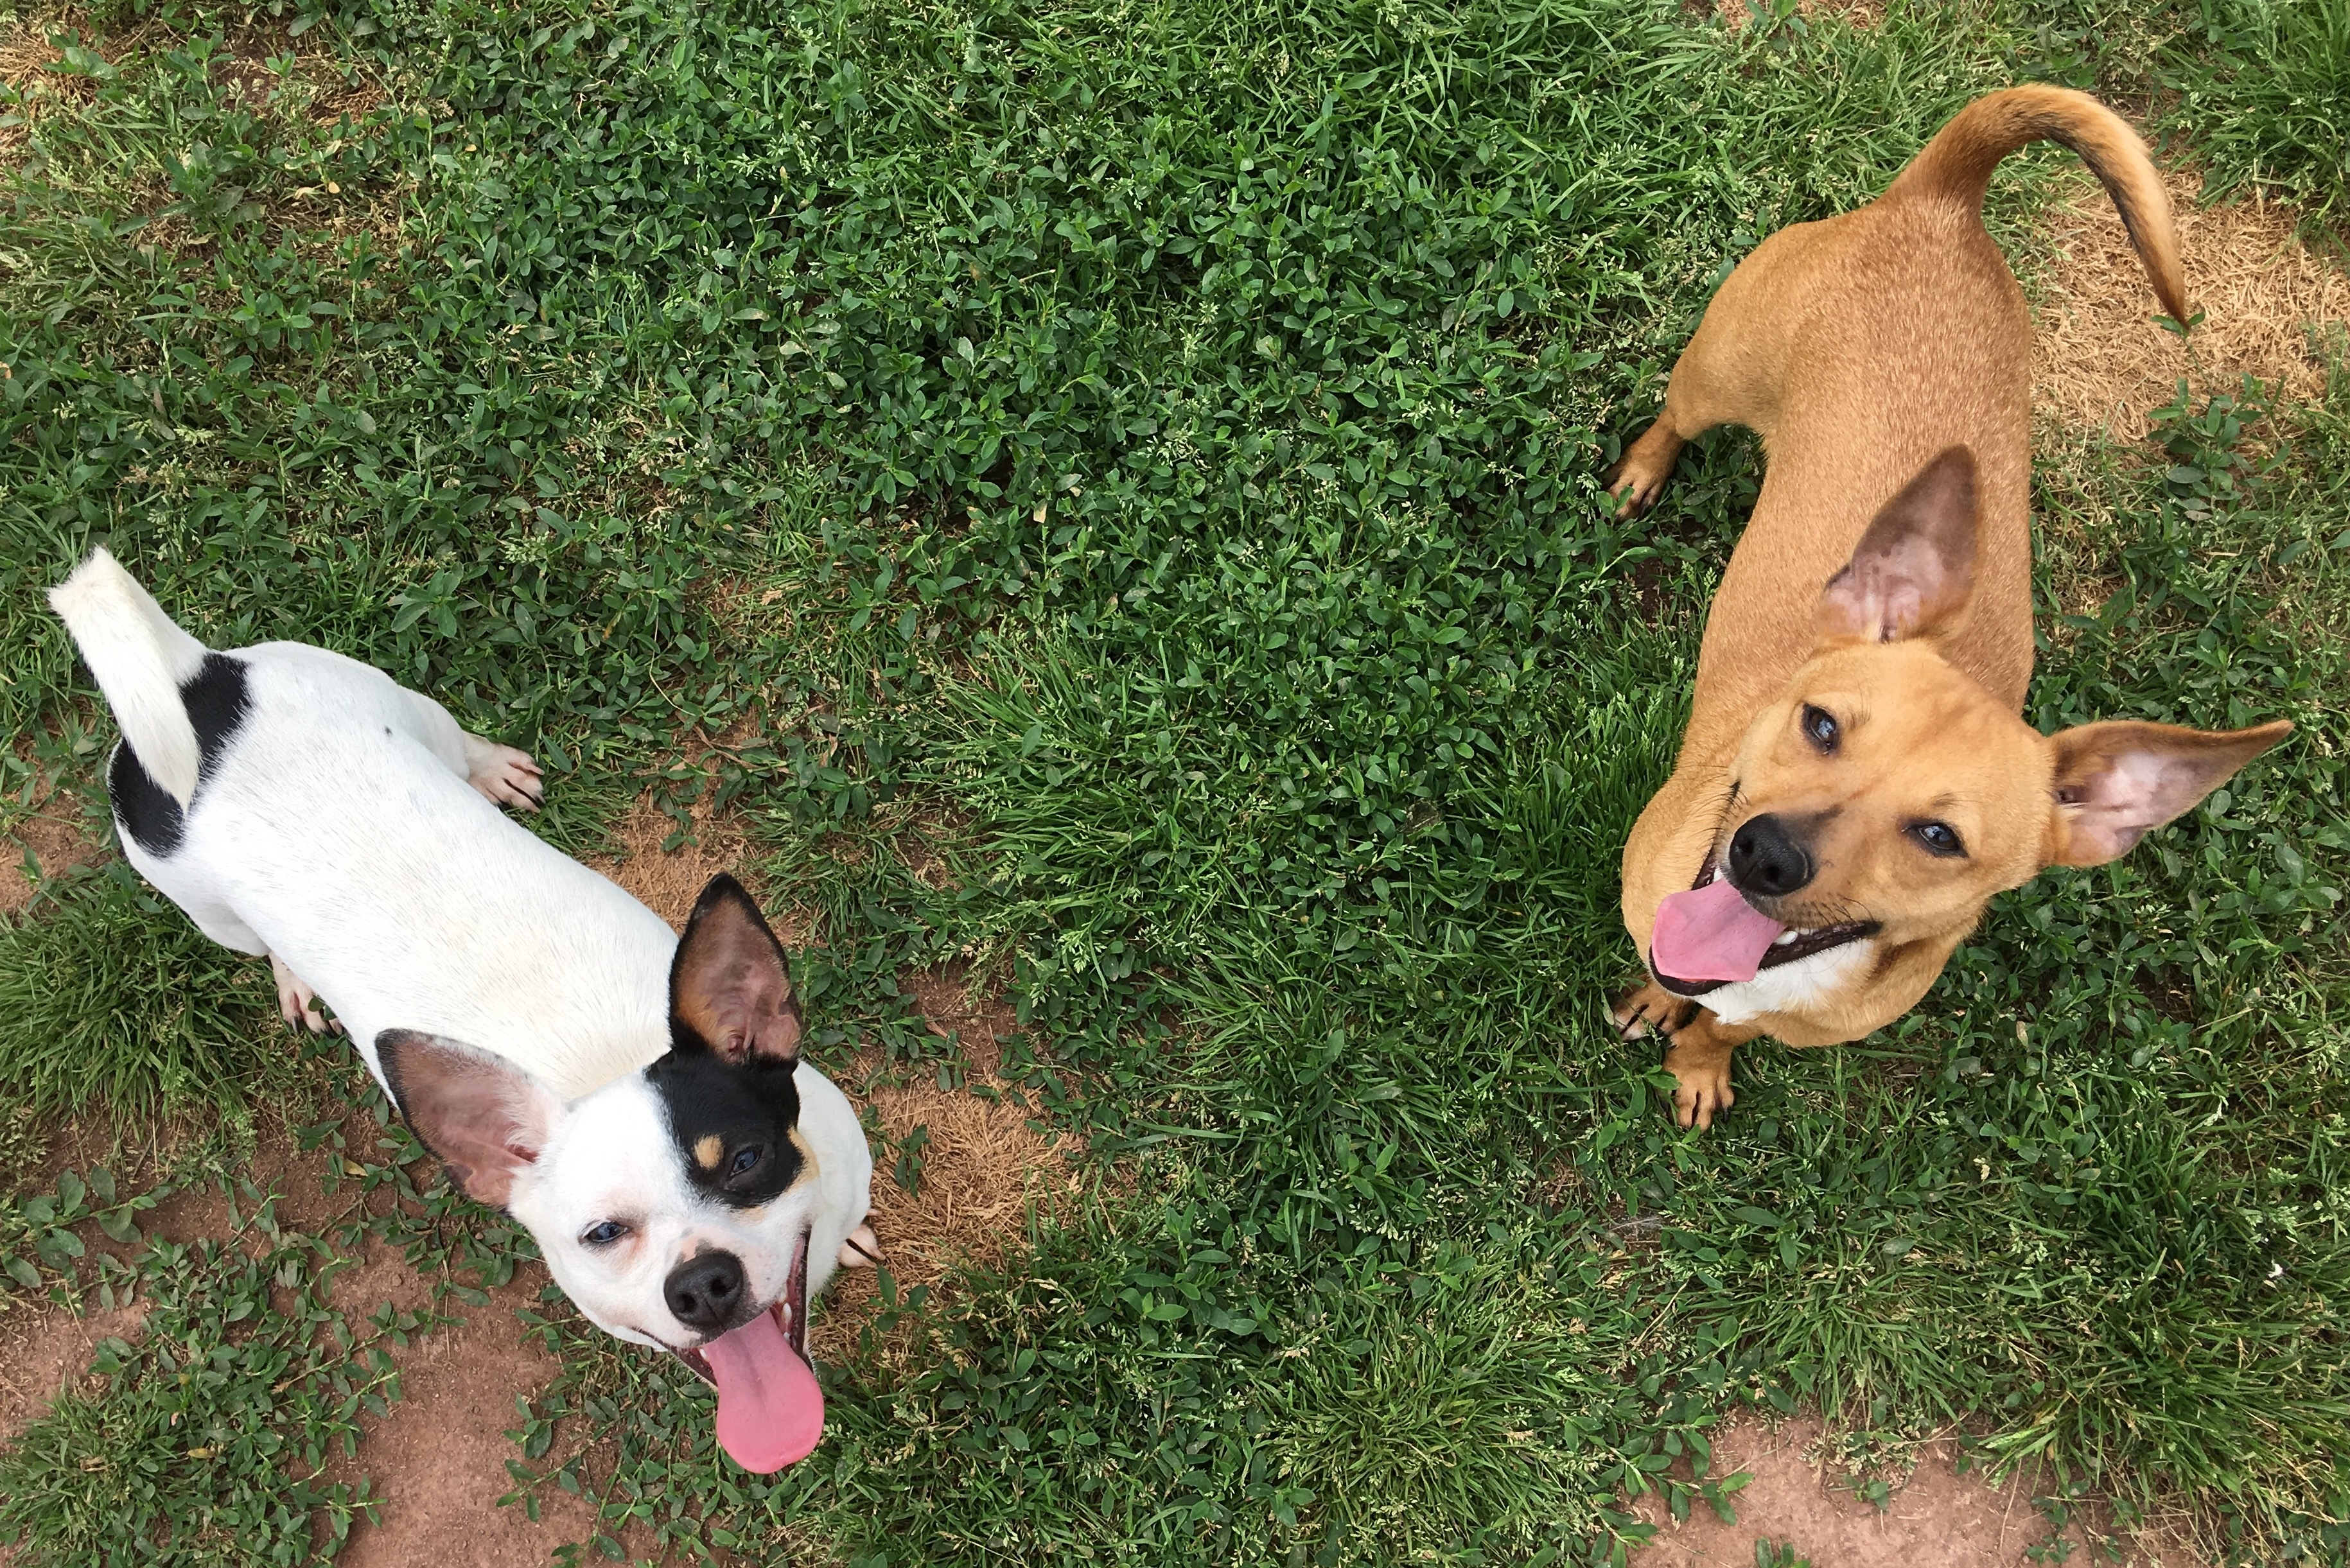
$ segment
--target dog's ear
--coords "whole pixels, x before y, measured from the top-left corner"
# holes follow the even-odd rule
[[[731,875],[715,876],[700,895],[674,958],[670,980],[672,1044],[680,1050],[710,1049],[733,1064],[755,1060],[785,1066],[796,1063],[802,1029],[801,1013],[789,979],[785,952],[750,896]]]
[[[1963,608],[1971,588],[1977,543],[1978,508],[1975,462],[1970,448],[1956,445],[1939,453],[1874,517],[1847,564],[1825,587],[1815,619],[1820,642],[1890,642],[1935,634]]]
[[[2251,759],[2289,735],[2293,725],[2283,721],[2232,732],[2210,732],[2144,722],[2118,721],[2082,725],[2053,735],[2052,816],[2045,858],[2048,864],[2086,867],[2106,864],[2128,852],[2147,832],[2182,815]]]
[[[536,1163],[565,1111],[564,1102],[531,1075],[501,1057],[463,1044],[417,1032],[394,1029],[378,1034],[376,1053],[394,1100],[416,1137],[443,1163],[455,1185],[473,1199],[495,1208],[507,1208],[521,1173]]]

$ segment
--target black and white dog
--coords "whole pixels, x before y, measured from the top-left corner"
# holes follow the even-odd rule
[[[717,1386],[720,1444],[745,1468],[768,1472],[806,1456],[822,1434],[822,1394],[806,1359],[806,1305],[840,1263],[870,1254],[870,1154],[857,1115],[837,1087],[799,1055],[801,1020],[780,946],[745,890],[723,874],[702,891],[683,938],[610,880],[542,843],[493,804],[536,807],[539,771],[525,754],[465,733],[442,707],[366,665],[312,646],[278,641],[224,653],[203,649],[102,548],[49,596],[117,715],[124,738],[109,764],[109,789],[126,857],[217,942],[270,959],[288,1020],[322,1027],[315,999],[324,997],[419,1137],[469,1196],[512,1214],[535,1235],[553,1276],[587,1316],[617,1337],[676,1352]]]

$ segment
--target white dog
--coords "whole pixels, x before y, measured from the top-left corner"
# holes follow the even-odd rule
[[[419,1137],[469,1196],[511,1213],[535,1235],[554,1277],[588,1317],[618,1337],[676,1352],[717,1386],[720,1443],[745,1468],[768,1472],[806,1456],[821,1436],[823,1397],[806,1358],[806,1304],[841,1262],[869,1255],[870,1154],[855,1111],[830,1080],[798,1057],[802,1023],[781,948],[744,889],[723,874],[702,891],[682,940],[630,895],[507,819],[493,802],[535,807],[539,771],[525,754],[465,733],[440,706],[368,666],[316,647],[279,641],[224,653],[205,650],[102,548],[49,596],[116,713],[124,736],[109,769],[109,792],[126,857],[217,942],[270,959],[288,1020],[323,1026],[314,999],[324,997]]]

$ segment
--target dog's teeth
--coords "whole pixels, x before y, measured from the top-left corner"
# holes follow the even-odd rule
[[[1789,929],[1774,940],[1772,946],[1782,947],[1794,943],[1802,933],[1794,929]]]

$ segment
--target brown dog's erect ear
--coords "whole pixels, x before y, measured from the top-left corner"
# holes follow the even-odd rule
[[[2144,722],[2118,721],[2080,725],[2050,737],[2054,757],[2053,816],[2048,855],[2049,864],[2085,867],[2106,864],[2128,852],[2146,833],[2184,814],[2250,760],[2282,740],[2293,727],[2285,720],[2233,732],[2210,732]]]
[[[380,1032],[376,1042],[377,1055],[393,1098],[414,1134],[444,1164],[456,1186],[473,1199],[500,1210],[508,1206],[519,1174],[537,1160],[564,1110],[563,1102],[528,1073],[491,1053],[431,1034],[396,1029]]]
[[[1931,634],[1964,606],[1972,584],[1978,515],[1975,462],[1969,448],[1955,445],[1936,455],[1873,519],[1846,566],[1826,583],[1817,611],[1817,635],[1822,641],[1891,642]]]
[[[803,1023],[789,979],[785,952],[748,893],[731,875],[715,876],[700,895],[674,958],[670,981],[673,1043],[685,1047],[697,1039],[732,1064],[755,1059],[785,1065],[796,1062]]]

